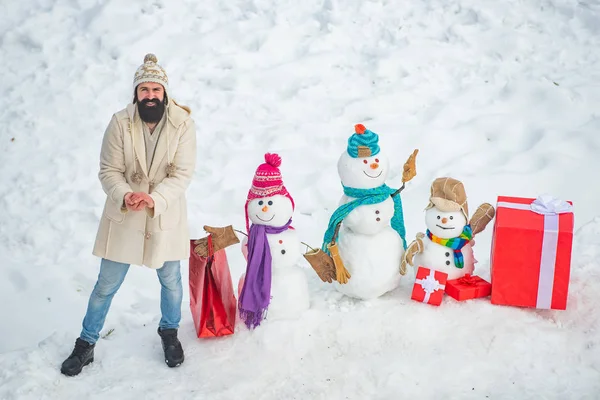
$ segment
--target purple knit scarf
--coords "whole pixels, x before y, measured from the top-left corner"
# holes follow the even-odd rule
[[[291,218],[283,227],[276,227],[254,224],[250,227],[248,242],[248,260],[244,284],[240,295],[239,304],[240,317],[249,329],[252,329],[260,324],[265,316],[271,297],[271,289],[272,261],[270,249],[267,239],[267,234],[273,234],[280,233],[288,229],[291,223]]]

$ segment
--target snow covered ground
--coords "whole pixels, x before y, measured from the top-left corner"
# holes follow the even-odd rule
[[[0,260],[0,399],[138,398],[289,399],[598,399],[600,395],[600,224],[598,173],[600,169],[600,4],[597,0],[396,0],[231,0],[225,1],[7,0],[0,2]],[[546,192],[575,203],[576,229],[568,310],[548,311],[492,306],[487,298],[459,303],[448,297],[440,308],[410,301],[411,277],[405,278],[400,288],[374,301],[362,302],[343,297],[318,279],[305,262],[313,301],[303,320],[268,323],[251,333],[241,328],[234,336],[210,341],[196,339],[185,292],[181,333],[187,360],[179,369],[165,367],[156,328],[159,318],[159,284],[153,271],[133,267],[113,302],[104,331],[115,330],[97,345],[95,362],[75,378],[61,376],[59,366],[72,349],[100,263],[91,253],[104,198],[97,176],[100,141],[112,114],[131,101],[133,74],[147,52],[154,52],[169,74],[173,97],[192,108],[198,131],[198,168],[189,192],[193,237],[203,236],[203,224],[244,226],[243,206],[254,170],[267,150],[281,154],[283,178],[297,205],[294,224],[303,240],[316,247],[342,192],[335,164],[357,122],[380,134],[380,145],[392,158],[391,186],[399,186],[403,162],[418,147],[418,174],[402,194],[409,237],[424,229],[424,210],[433,178],[448,175],[464,181],[471,209],[500,195],[533,197]],[[490,226],[476,240],[477,274],[489,279]],[[245,268],[238,246],[227,250],[235,283]],[[184,285],[187,289],[187,262],[183,263]]]

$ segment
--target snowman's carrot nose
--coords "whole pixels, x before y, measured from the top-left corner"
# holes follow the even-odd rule
[[[448,219],[446,218],[442,218],[441,222],[444,224],[446,224],[448,221]]]
[[[379,163],[372,163],[370,166],[371,169],[377,169],[379,165],[377,164]]]
[[[262,209],[262,212],[267,212],[268,210],[268,206],[265,205]]]

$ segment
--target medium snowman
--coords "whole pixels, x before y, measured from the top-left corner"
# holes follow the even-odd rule
[[[473,254],[474,236],[485,229],[486,225],[493,219],[495,211],[492,205],[487,203],[480,205],[476,212],[469,221],[468,216],[468,206],[466,193],[462,182],[449,177],[443,177],[435,180],[431,187],[430,201],[425,212],[425,222],[427,229],[425,234],[421,233],[417,234],[417,239],[411,243],[404,257],[403,264],[408,263],[414,266],[421,266],[449,274],[447,280],[460,278],[467,274],[473,274],[476,261]]]
[[[249,329],[254,329],[268,315],[269,320],[287,318],[296,318],[309,307],[309,295],[306,274],[298,264],[301,257],[301,245],[297,233],[291,226],[294,209],[294,201],[283,184],[280,170],[281,158],[276,154],[266,153],[265,162],[257,168],[245,205],[247,237],[242,244],[242,249],[247,261],[246,273],[240,278],[238,306],[241,318]]]
[[[371,299],[376,298],[396,288],[400,282],[400,266],[406,243],[401,200],[398,192],[385,184],[389,171],[389,160],[385,154],[380,151],[378,135],[360,124],[355,126],[355,132],[348,140],[347,149],[340,156],[337,166],[344,192],[337,209],[331,217],[324,239],[322,250],[328,253],[330,246],[334,244],[349,275],[349,279],[345,283],[338,280],[333,282],[335,289],[348,296],[360,299]]]

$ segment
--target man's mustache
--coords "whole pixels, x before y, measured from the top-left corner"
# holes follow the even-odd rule
[[[145,99],[140,102],[144,107],[148,107],[149,104],[153,104],[154,106],[158,106],[160,102],[159,101],[158,99]]]

